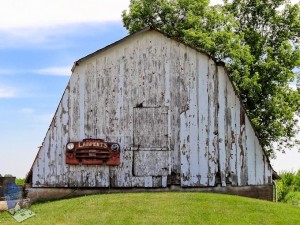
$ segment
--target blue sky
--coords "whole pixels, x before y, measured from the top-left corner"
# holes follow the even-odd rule
[[[69,79],[73,62],[80,58],[125,36],[127,32],[122,26],[121,22],[106,22],[108,23],[88,24],[81,24],[73,25],[73,29],[67,33],[59,34],[53,34],[53,40],[49,40],[50,43],[41,43],[29,45],[21,45],[17,47],[11,46],[0,48],[0,136],[0,174],[10,173],[23,178],[28,171],[37,151],[37,147],[41,144],[60,99]]]
[[[29,170],[37,152],[37,148],[42,142],[69,78],[73,62],[127,35],[127,31],[123,28],[121,20],[121,11],[127,8],[130,0],[54,0],[50,1],[42,0],[10,0],[2,3],[0,11],[0,141],[0,174],[12,174],[18,177],[24,177]],[[288,169],[299,169],[300,155],[295,152],[288,159],[286,155],[279,155],[277,160],[273,162],[275,169],[279,170]],[[221,1],[213,1],[217,3]]]

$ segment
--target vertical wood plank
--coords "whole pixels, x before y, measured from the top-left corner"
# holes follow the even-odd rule
[[[216,133],[216,117],[215,92],[217,91],[217,87],[215,82],[216,76],[216,68],[215,64],[213,60],[209,60],[208,67],[208,79],[207,83],[208,87],[207,86],[208,92],[208,124],[207,128],[208,138],[208,185],[211,186],[215,186],[216,179],[215,181],[215,179],[217,171],[217,158]]]
[[[198,82],[199,90],[199,101],[198,105],[199,109],[199,146],[200,150],[199,154],[200,178],[200,185],[208,186],[208,179],[209,175],[208,164],[208,128],[209,124],[208,117],[209,119],[208,112],[209,114],[208,103],[208,86],[207,86],[209,70],[207,69],[209,68],[208,63],[209,62],[208,57],[198,53],[197,56],[197,61],[199,65],[198,74],[199,78]]]
[[[219,172],[222,186],[226,186],[226,156],[225,137],[225,132],[226,132],[225,128],[225,124],[226,116],[225,117],[226,105],[225,98],[227,98],[226,93],[226,75],[224,69],[224,68],[219,66],[218,69],[218,81],[219,85],[218,90],[218,144],[219,152],[218,150],[219,158]]]

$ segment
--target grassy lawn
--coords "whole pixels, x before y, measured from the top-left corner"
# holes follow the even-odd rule
[[[227,195],[204,193],[193,193],[183,192],[179,193],[170,192],[166,193],[142,193],[120,194],[110,194],[94,195],[64,200],[34,204],[30,209],[37,215],[21,223],[24,224],[84,224],[88,225],[95,224],[112,224],[116,225],[149,224],[189,224],[193,225],[198,224],[257,224],[261,225],[266,224],[300,224],[300,207],[293,206],[281,203],[275,203],[253,199]],[[0,224],[18,224],[6,211],[0,214]]]

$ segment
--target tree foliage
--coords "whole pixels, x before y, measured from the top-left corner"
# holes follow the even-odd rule
[[[208,53],[219,61],[224,61],[232,79],[244,103],[264,148],[269,154],[273,153],[273,145],[276,141],[278,149],[296,144],[295,134],[299,131],[295,115],[299,111],[300,103],[300,91],[290,87],[290,82],[294,82],[298,75],[296,70],[300,68],[300,9],[298,4],[293,5],[287,0],[240,0],[224,1],[224,5],[210,5],[208,0],[130,0],[129,11],[123,11],[122,17],[124,25],[131,34],[147,26],[152,26],[184,42]]]

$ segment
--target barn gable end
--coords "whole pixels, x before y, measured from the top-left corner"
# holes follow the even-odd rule
[[[30,174],[32,187],[48,187],[135,188],[166,188],[172,185],[178,185],[183,188],[200,187],[221,187],[270,186],[272,182],[272,169],[268,159],[261,147],[258,139],[223,65],[219,65],[207,55],[168,37],[154,29],[146,29],[79,60],[74,65],[72,75],[38,154],[33,164]],[[81,141],[86,138],[97,139],[118,143],[120,147],[120,166],[94,165],[66,165],[66,143]]]

